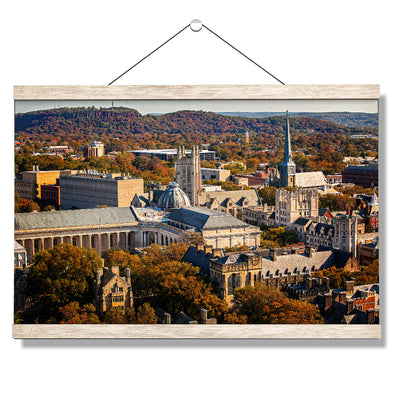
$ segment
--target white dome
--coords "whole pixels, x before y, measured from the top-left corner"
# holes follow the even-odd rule
[[[164,210],[178,209],[185,206],[191,206],[190,202],[188,197],[183,190],[179,188],[179,185],[175,182],[171,182],[168,186],[167,190],[163,193],[159,199],[158,203],[158,207]]]

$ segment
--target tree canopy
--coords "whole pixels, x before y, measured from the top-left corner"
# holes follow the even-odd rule
[[[236,316],[246,316],[248,324],[322,324],[323,320],[316,306],[309,303],[298,300],[294,300],[289,298],[275,287],[270,287],[262,283],[256,283],[255,286],[246,286],[235,290],[234,295],[234,299],[233,310]]]

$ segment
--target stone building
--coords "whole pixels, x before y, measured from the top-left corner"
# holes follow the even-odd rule
[[[63,176],[71,174],[73,172],[70,170],[60,170],[44,171],[40,171],[38,166],[33,166],[33,171],[24,171],[20,173],[15,181],[15,188],[20,197],[30,200],[36,200],[41,198],[41,185],[55,185],[60,177],[60,175]]]
[[[131,252],[138,248],[146,247],[153,243],[165,245],[182,241],[184,236],[184,230],[172,226],[160,220],[141,220],[133,207],[111,207],[103,208],[32,213],[23,213],[15,214],[15,240],[26,249],[28,264],[32,261],[34,254],[40,250],[48,250],[63,242],[87,249],[93,248],[100,254],[105,250],[118,247]]]
[[[262,260],[261,256],[250,252],[244,253],[231,253],[219,258],[210,260],[209,269],[209,274],[211,282],[215,288],[220,297],[229,303],[233,297],[235,289],[249,285],[253,286],[257,282],[261,282],[262,278]]]
[[[224,191],[216,192],[205,192],[200,195],[199,200],[200,207],[205,207],[214,210],[229,213],[235,217],[242,218],[244,208],[253,207],[262,205],[261,200],[256,189],[252,189],[250,190]]]
[[[204,180],[210,180],[214,179],[217,181],[228,181],[231,175],[230,170],[223,169],[219,168],[218,169],[212,168],[200,168],[201,174],[201,179]]]
[[[200,156],[198,146],[193,146],[191,154],[186,154],[185,147],[180,146],[178,150],[175,166],[176,172],[176,181],[179,186],[187,195],[192,206],[199,206],[199,198],[201,191]]]
[[[138,179],[116,173],[104,173],[92,170],[88,170],[65,176],[60,176],[60,200],[62,209],[78,208],[79,209],[92,208],[100,206],[117,207],[128,207],[136,194],[140,194],[144,192],[144,188],[143,179]]]
[[[379,240],[377,237],[377,239],[370,241],[367,242],[369,243],[359,243],[358,246],[358,259],[360,264],[363,265],[368,265],[374,261],[374,260],[379,258]]]
[[[84,147],[84,157],[89,157],[87,158],[94,157],[102,157],[104,154],[104,146],[102,142],[98,141],[92,141],[90,144]]]
[[[242,212],[242,221],[250,224],[259,226],[264,225],[268,226],[268,220],[269,218],[275,210],[275,206],[269,206],[265,204],[258,206],[253,206],[243,207]]]
[[[379,172],[378,169],[378,162],[372,162],[365,165],[348,165],[342,173],[342,177],[343,183],[353,183],[353,184],[365,187],[365,188],[378,187]]]
[[[171,182],[168,186],[167,190],[163,192],[158,201],[157,205],[159,209],[170,211],[186,206],[191,206],[190,201],[188,197],[184,191],[180,189],[178,184],[175,182]]]
[[[317,217],[319,212],[318,203],[318,194],[316,190],[308,190],[300,188],[293,191],[289,191],[282,189],[278,189],[275,194],[275,225],[280,226],[288,226],[294,222],[297,218],[310,218]]]
[[[197,207],[185,207],[174,211],[167,215],[161,216],[151,209],[147,211],[137,210],[133,207],[108,207],[104,208],[68,210],[34,213],[15,213],[15,240],[27,250],[27,263],[31,262],[35,253],[41,250],[48,250],[63,242],[87,249],[93,248],[100,254],[105,250],[116,247],[132,252],[137,248],[146,247],[154,243],[162,246],[187,240],[187,232],[197,232],[202,236],[206,244],[216,247],[230,247],[237,245],[259,246],[260,240],[260,228],[249,225],[227,214]]]
[[[206,244],[218,248],[222,248],[231,247],[237,245],[259,246],[261,232],[259,228],[248,224],[236,218],[229,214],[199,207],[183,207],[165,216],[166,223],[174,227],[179,228],[184,231],[195,232],[199,233],[203,238]]]
[[[112,266],[108,268],[103,268],[96,272],[95,283],[94,281],[95,289],[95,299],[96,311],[98,314],[102,314],[113,308],[121,310],[125,312],[127,308],[133,308],[133,298],[130,272],[129,268],[126,268],[125,273],[125,277],[121,277],[119,274],[119,266]]]
[[[309,172],[296,172],[296,165],[292,158],[291,150],[290,131],[288,112],[286,110],[286,127],[285,136],[284,159],[278,167],[278,171],[275,170],[271,171],[271,177],[270,181],[272,186],[283,187],[302,187],[312,189],[319,189],[327,183],[325,176],[321,171]]]

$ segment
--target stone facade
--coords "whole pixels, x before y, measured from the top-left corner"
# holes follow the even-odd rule
[[[250,207],[261,206],[261,201],[255,188],[250,190],[225,191],[204,193],[199,197],[200,206],[214,210],[229,213],[237,218],[242,218],[244,208]]]
[[[201,191],[201,181],[200,162],[200,158],[198,146],[194,146],[190,155],[186,154],[185,148],[182,145],[178,150],[175,166],[176,172],[176,181],[181,189],[186,193],[189,198],[192,206],[199,206],[199,198]]]
[[[276,191],[275,196],[275,225],[280,226],[288,226],[294,222],[298,217],[308,218],[317,217],[319,212],[318,205],[318,194],[316,190],[309,190],[301,188],[291,192],[283,189],[281,189]]]
[[[230,170],[221,169],[221,168],[217,169],[209,168],[202,168],[200,169],[201,173],[201,179],[204,180],[209,180],[214,179],[218,181],[225,181],[229,180],[230,176],[231,175]]]
[[[96,311],[98,314],[102,314],[113,308],[119,309],[125,312],[127,308],[133,307],[133,298],[131,282],[130,270],[126,268],[124,278],[119,275],[119,266],[113,266],[108,268],[104,268],[96,272],[95,285],[95,299]]]
[[[99,141],[92,141],[90,144],[84,147],[84,156],[87,157],[102,157],[104,154],[104,144]]]
[[[206,244],[218,248],[222,248],[231,247],[237,245],[246,245],[250,247],[259,246],[261,233],[259,228],[248,224],[226,213],[215,211],[200,207],[184,207],[169,214],[165,218],[166,222],[172,226],[190,232],[198,232],[203,238]]]
[[[15,188],[20,197],[31,200],[41,199],[41,185],[55,185],[61,174],[63,176],[71,174],[72,170],[63,170],[43,171],[39,171],[39,166],[34,166],[32,171],[24,171],[20,173],[15,181]]]
[[[209,269],[210,279],[220,297],[229,303],[232,299],[236,288],[244,287],[246,285],[254,285],[255,282],[260,282],[262,278],[262,257],[254,253],[232,253],[220,258],[210,260]]]
[[[118,207],[128,207],[136,194],[140,194],[144,192],[144,188],[143,179],[138,179],[132,178],[118,174],[106,174],[95,171],[88,171],[66,176],[60,176],[60,196],[61,208],[66,209],[77,208],[81,209],[88,208],[94,208],[99,206]]]
[[[275,210],[275,206],[268,206],[266,203],[261,206],[255,206],[243,207],[242,212],[242,220],[247,223],[258,226],[264,225],[268,226],[268,220],[269,218]]]

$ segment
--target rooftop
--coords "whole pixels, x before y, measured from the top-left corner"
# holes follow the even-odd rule
[[[238,227],[243,228],[249,225],[227,213],[212,210],[200,207],[183,207],[174,211],[167,215],[167,219],[183,223],[202,230],[224,228],[231,228]]]
[[[15,213],[15,231],[39,229],[47,229],[78,226],[100,226],[100,225],[136,222],[137,220],[131,208],[129,207],[107,207],[105,208],[84,209],[76,210],[69,210],[42,212],[20,213]]]

